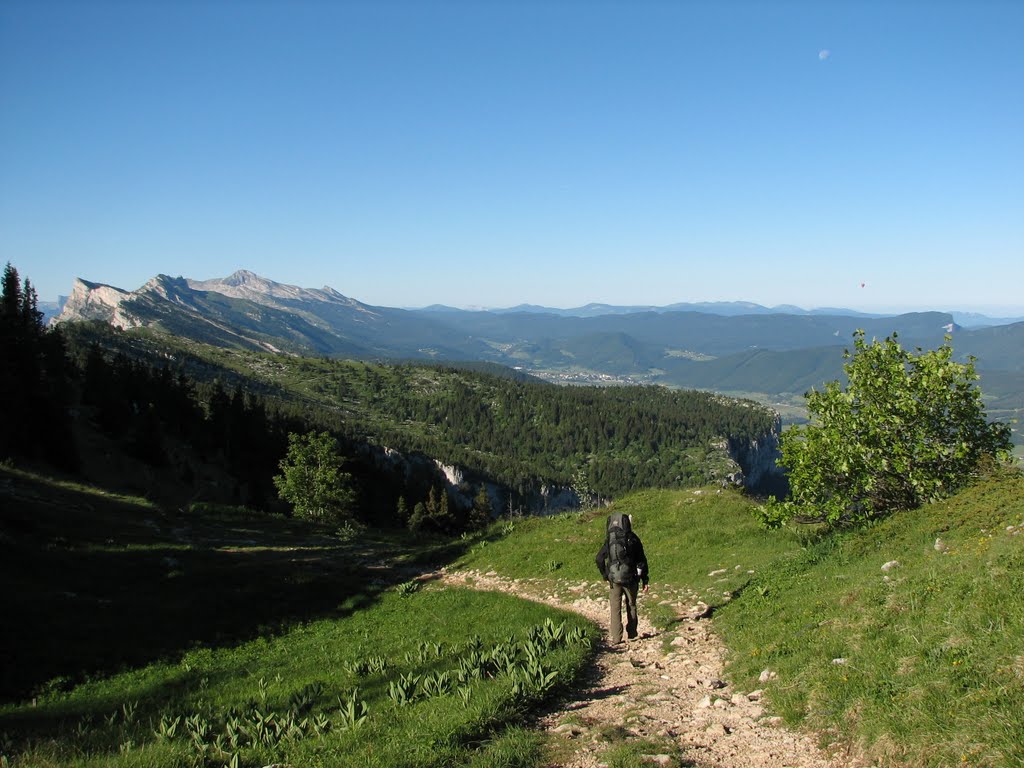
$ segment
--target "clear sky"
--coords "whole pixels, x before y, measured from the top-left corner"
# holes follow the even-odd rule
[[[674,2],[430,2],[201,2],[1,0],[0,5],[0,262],[11,261],[47,301],[69,292],[74,276],[133,290],[158,273],[209,280],[245,267],[281,283],[332,288],[366,303],[391,306],[509,306],[526,302],[566,308],[592,302],[659,305],[682,301],[740,300],[811,307],[975,309],[1024,314],[1024,1]]]

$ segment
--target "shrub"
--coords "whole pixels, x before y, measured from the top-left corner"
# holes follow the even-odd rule
[[[803,522],[822,522],[831,525],[865,521],[891,511],[911,508],[940,497],[962,486],[987,457],[1005,456],[1010,448],[1008,426],[987,422],[972,358],[965,364],[953,362],[949,336],[938,350],[909,352],[900,347],[895,334],[881,342],[865,343],[863,330],[854,334],[855,351],[844,353],[848,384],[845,391],[837,380],[827,384],[824,391],[811,391],[806,397],[812,424],[791,429],[782,436],[782,464],[789,470],[790,496],[786,501],[768,501],[757,513],[765,524],[774,527],[793,519]]]
[[[327,432],[311,432],[307,435],[289,434],[289,446],[286,457],[279,464],[282,473],[273,478],[280,497],[293,505],[296,516],[317,521],[337,520],[341,521],[347,518],[353,504],[354,494],[351,488],[351,476],[341,470],[342,461],[336,440]]]

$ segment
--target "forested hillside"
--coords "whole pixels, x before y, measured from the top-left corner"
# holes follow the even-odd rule
[[[144,328],[219,347],[365,360],[459,361],[478,361],[521,368],[550,382],[582,384],[651,384],[700,389],[770,402],[799,421],[800,413],[788,413],[789,406],[806,391],[842,377],[842,354],[857,329],[877,339],[896,334],[908,347],[935,348],[950,333],[958,360],[974,356],[993,415],[1008,421],[1020,418],[1024,383],[1020,351],[1024,323],[963,330],[949,312],[920,312],[891,316],[870,316],[842,310],[806,312],[780,306],[772,311],[756,305],[644,308],[591,307],[577,313],[522,307],[515,311],[464,311],[440,307],[414,311],[367,305],[329,289],[308,289],[281,284],[242,269],[226,278],[200,281],[158,275],[135,292],[78,279],[59,319],[63,323],[96,318],[120,328]],[[1024,438],[1018,429],[1014,439],[1019,445]]]
[[[417,504],[425,504],[434,529],[452,533],[480,524],[498,509],[548,510],[646,487],[681,487],[709,482],[742,482],[752,447],[770,460],[779,426],[774,412],[757,404],[694,391],[672,391],[659,387],[558,387],[494,364],[383,363],[303,357],[214,346],[151,329],[117,330],[104,322],[66,323],[50,329],[43,327],[31,284],[9,265],[4,280],[3,342],[7,364],[2,384],[12,414],[5,421],[0,457],[49,464],[176,504],[211,501],[285,510],[273,482],[294,435],[328,432],[340,452],[354,501],[348,513],[370,524],[412,524]]]
[[[111,365],[132,370],[154,365],[159,371],[148,391],[158,395],[174,377],[195,380],[197,394],[209,413],[256,408],[335,433],[344,440],[354,458],[363,445],[425,455],[447,465],[456,465],[479,482],[493,482],[523,494],[544,484],[580,485],[601,496],[613,496],[638,487],[677,487],[719,479],[738,468],[727,456],[729,443],[740,444],[771,438],[777,425],[774,412],[755,404],[694,391],[675,392],[660,388],[564,388],[532,380],[505,369],[502,375],[469,367],[414,364],[391,365],[264,354],[219,348],[150,333],[117,333],[102,325],[78,325],[65,327],[72,349],[95,365],[102,348]],[[132,400],[103,385],[115,409]],[[229,447],[234,443],[223,435],[217,444]]]

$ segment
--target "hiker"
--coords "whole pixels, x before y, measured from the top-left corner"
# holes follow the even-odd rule
[[[638,624],[637,599],[639,584],[643,584],[643,591],[647,593],[649,580],[648,565],[641,541],[632,531],[630,515],[614,513],[608,516],[606,541],[596,556],[596,563],[603,578],[610,583],[610,645],[622,644],[622,621],[621,614],[623,598],[625,598],[627,619],[626,628],[627,638],[636,638]]]

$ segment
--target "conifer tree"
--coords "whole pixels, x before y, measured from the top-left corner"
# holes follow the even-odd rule
[[[11,263],[7,261],[2,280],[2,295],[0,295],[0,315],[4,322],[12,321],[20,315],[22,308],[21,290],[18,273]]]
[[[406,523],[408,520],[409,513],[407,507],[406,501],[404,496],[399,496],[396,507],[396,515],[399,521]]]
[[[422,530],[427,519],[427,513],[426,508],[423,502],[417,502],[414,507],[413,511],[409,518],[407,526],[411,531],[418,531]]]
[[[0,458],[19,456],[32,459],[42,459],[71,470],[78,459],[71,438],[69,407],[70,398],[62,340],[57,332],[48,333],[43,326],[36,293],[29,280],[20,283],[17,269],[8,262],[5,267],[0,288],[0,399],[5,413],[0,421]]]
[[[491,522],[492,516],[492,507],[486,485],[482,483],[479,490],[474,498],[468,522],[471,529],[478,530],[484,528]]]

